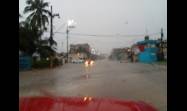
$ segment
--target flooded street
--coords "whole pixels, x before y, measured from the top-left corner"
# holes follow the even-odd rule
[[[103,60],[99,60],[91,67],[85,67],[84,64],[72,64],[70,63],[63,66],[52,69],[35,70],[22,72],[19,73],[19,91],[20,96],[82,96],[87,96],[107,98],[115,98],[129,100],[140,100],[144,101],[153,105],[161,111],[167,111],[167,66],[159,66],[155,64],[130,63],[122,63],[115,61]]]

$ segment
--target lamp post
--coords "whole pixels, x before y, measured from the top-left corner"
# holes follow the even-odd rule
[[[67,64],[68,62],[68,57],[69,59],[68,54],[68,36],[69,30],[67,25],[66,35],[67,33],[67,39],[66,37],[67,41]]]
[[[68,44],[69,46],[68,40],[69,36],[68,38],[69,30],[71,28],[75,28],[75,24],[74,20],[68,20],[67,25],[66,36],[67,34],[67,64],[69,60],[69,56],[68,52],[69,54],[68,49]]]

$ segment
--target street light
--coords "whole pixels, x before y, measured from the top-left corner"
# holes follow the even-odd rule
[[[75,24],[74,20],[68,20],[67,23],[67,28],[66,32],[67,36],[67,64],[68,62],[68,39],[69,29],[71,28],[75,28],[76,22]]]
[[[75,24],[74,20],[68,20],[67,24],[69,28],[75,28],[76,22]]]

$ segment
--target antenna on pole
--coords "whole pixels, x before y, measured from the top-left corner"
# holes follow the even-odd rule
[[[145,32],[146,30],[146,35],[148,35],[148,30],[146,26]]]

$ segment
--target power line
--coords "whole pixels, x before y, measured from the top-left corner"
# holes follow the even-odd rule
[[[112,35],[106,34],[90,34],[76,33],[71,33],[68,35],[82,36],[86,36],[99,37],[139,37],[143,36],[143,37],[147,34],[140,34],[128,35],[116,34],[114,35],[110,34]],[[161,33],[159,32],[155,33],[152,33],[148,34],[149,36],[158,35]],[[64,32],[55,32],[58,34],[67,34]]]
[[[58,32],[59,30],[65,26],[65,23],[61,25],[54,33]]]

